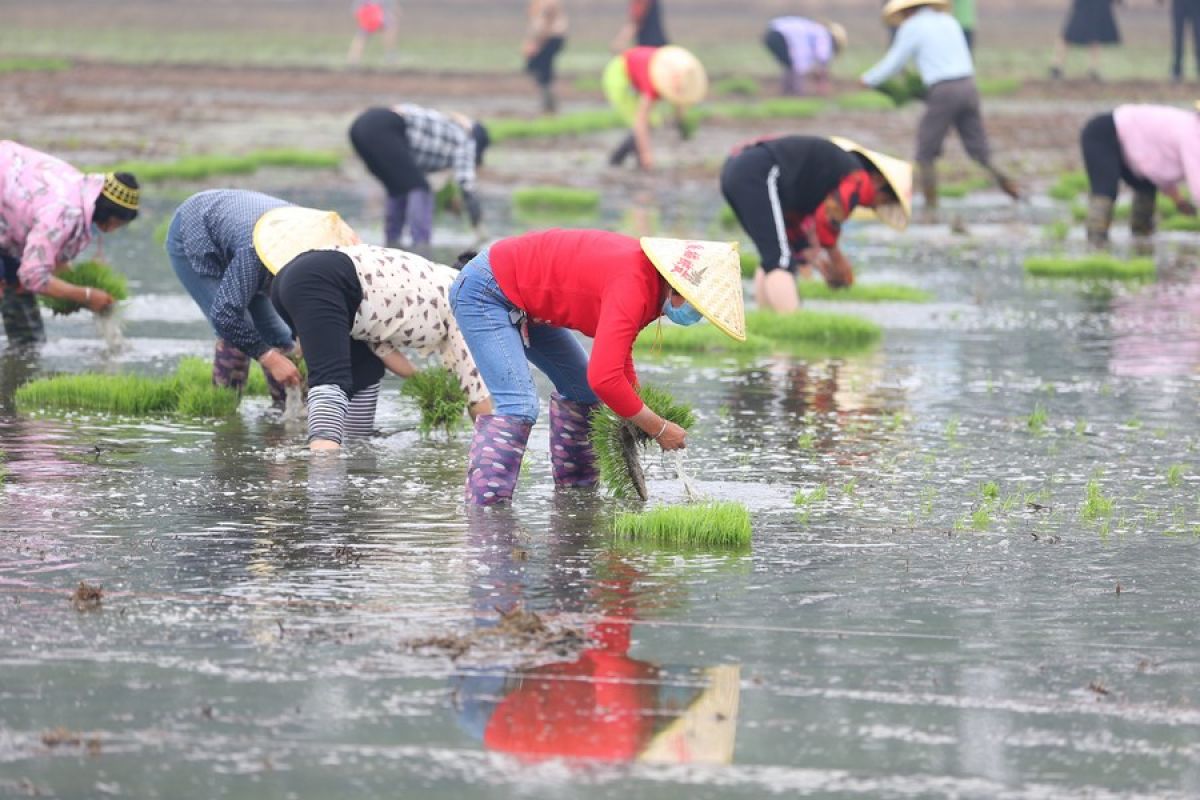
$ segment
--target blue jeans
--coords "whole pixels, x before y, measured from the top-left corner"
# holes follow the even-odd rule
[[[525,348],[520,331],[520,311],[504,294],[496,282],[489,260],[489,254],[486,249],[465,266],[451,287],[449,299],[455,317],[493,400],[496,414],[516,417],[531,423],[537,420],[539,407],[535,384],[529,365],[530,361],[550,378],[559,394],[568,400],[586,404],[599,402],[587,381],[588,355],[570,330],[543,324],[528,323],[529,347]]]
[[[182,242],[179,217],[177,213],[169,226],[165,247],[171,264],[181,283],[212,325],[211,311],[214,299],[221,282],[221,277],[201,274],[196,272],[186,254]],[[268,346],[288,350],[293,346],[293,332],[274,309],[267,295],[260,293],[254,296],[246,311],[248,319]]]

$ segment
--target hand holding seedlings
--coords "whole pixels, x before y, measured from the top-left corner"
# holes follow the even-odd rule
[[[301,381],[301,375],[297,367],[290,359],[277,349],[270,349],[259,358],[260,363],[275,381],[284,385],[299,385]]]

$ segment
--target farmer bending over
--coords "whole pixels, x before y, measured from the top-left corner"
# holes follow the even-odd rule
[[[35,296],[40,294],[76,303],[94,312],[103,312],[113,304],[113,297],[101,289],[76,286],[54,276],[56,271],[63,268],[89,245],[95,232],[110,233],[126,225],[138,216],[139,192],[137,180],[130,173],[85,174],[56,158],[5,139],[0,142],[0,259],[4,272],[4,288],[0,314],[10,346],[30,345],[45,340],[44,326]]]
[[[661,47],[634,47],[612,59],[604,71],[602,80],[605,94],[611,105],[632,129],[610,156],[610,165],[621,166],[629,155],[636,155],[639,167],[649,170],[654,166],[649,138],[656,101],[663,99],[672,106],[680,134],[684,139],[690,136],[685,116],[686,109],[704,99],[708,85],[707,76],[703,66],[692,53],[680,47],[670,45]]]
[[[811,79],[812,94],[827,95],[831,92],[830,64],[846,48],[848,41],[845,27],[833,22],[821,22],[798,16],[784,16],[771,19],[763,43],[782,67],[782,93],[786,95],[805,95],[810,87],[805,84]]]

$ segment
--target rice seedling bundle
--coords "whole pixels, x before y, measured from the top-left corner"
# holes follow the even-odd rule
[[[926,88],[916,72],[910,70],[875,87],[875,90],[890,99],[894,106],[899,107],[915,100],[922,99],[926,93]]]
[[[874,303],[883,302],[899,302],[920,303],[932,301],[933,297],[931,293],[919,288],[894,284],[863,284],[855,283],[848,287],[835,289],[830,287],[822,280],[805,280],[798,283],[800,296],[805,299],[834,301]]]
[[[750,544],[752,532],[749,512],[743,504],[734,502],[706,502],[689,505],[660,507],[641,512],[618,513],[613,522],[613,530],[618,539],[633,540],[671,547],[689,549],[714,547],[721,548],[746,549]]]
[[[600,194],[595,190],[556,186],[540,186],[518,189],[513,192],[513,204],[518,212],[529,214],[557,213],[575,215],[589,215],[597,212],[600,204]]]
[[[635,341],[635,351],[642,355],[665,354],[726,354],[753,355],[769,352],[773,346],[770,340],[760,336],[748,335],[745,342],[737,342],[713,325],[703,323],[690,326],[682,326],[664,323],[660,326],[656,324],[644,329]]]
[[[340,164],[341,158],[338,154],[330,151],[310,151],[291,148],[277,148],[256,151],[243,155],[223,155],[217,154],[186,156],[171,162],[127,161],[95,171],[123,171],[133,173],[140,181],[147,182],[170,180],[199,180],[219,175],[251,174],[261,167],[286,167],[312,169],[331,168]]]
[[[991,179],[981,177],[970,178],[960,181],[943,184],[939,191],[941,196],[947,198],[962,198],[975,191],[985,190],[992,185]]]
[[[989,78],[976,78],[977,87],[981,95],[990,97],[1012,94],[1020,91],[1024,84],[1022,79],[1017,77],[993,77]]]
[[[506,140],[565,135],[578,135],[624,128],[626,123],[614,110],[587,110],[531,119],[498,119],[489,123],[488,127],[492,142],[502,142]]]
[[[753,278],[761,262],[760,257],[755,253],[739,251],[741,271],[743,278]]]
[[[897,104],[889,97],[877,91],[871,90],[864,90],[838,96],[834,102],[837,107],[844,110],[870,110],[874,111],[894,109]]]
[[[1089,182],[1085,173],[1076,171],[1061,174],[1056,182],[1048,191],[1050,197],[1060,200],[1071,200],[1088,190]]]
[[[638,454],[650,440],[649,436],[602,404],[592,414],[591,442],[594,449],[601,482],[614,497],[624,498],[636,496],[647,500],[647,492]],[[641,386],[639,394],[644,403],[665,420],[688,429],[695,423],[695,416],[691,406],[678,402],[667,391],[651,386]]]
[[[49,377],[32,381],[18,388],[14,396],[17,407],[22,410],[51,409],[74,411],[88,411],[130,416],[142,416],[164,414],[174,410],[178,402],[179,388],[178,382],[171,378],[158,378],[136,375],[73,374]]]
[[[238,392],[229,388],[209,385],[179,387],[176,411],[180,416],[196,418],[219,418],[232,415],[237,409],[240,399]]]
[[[448,434],[463,424],[467,398],[458,381],[457,377],[446,368],[427,368],[406,379],[401,390],[402,394],[411,398],[417,403],[421,413],[419,429],[423,435],[428,435],[435,429],[443,429]]]
[[[56,277],[74,285],[99,289],[109,293],[117,302],[128,298],[127,282],[126,277],[105,264],[95,261],[84,261],[76,264],[71,268],[62,272],[56,273]],[[70,301],[41,295],[39,299],[43,306],[58,315],[67,315],[82,310],[84,306]]]
[[[881,338],[882,330],[874,322],[850,315],[806,310],[802,310],[789,314],[780,314],[769,311],[758,310],[746,313],[747,332],[787,345],[802,343],[826,345],[836,349],[840,347],[857,348],[874,344]]]
[[[180,384],[182,388],[207,386],[212,385],[212,364],[210,360],[193,356],[182,358],[178,363],[174,377]],[[269,395],[269,389],[261,365],[256,361],[252,361],[246,385],[242,391],[242,395],[259,397]]]
[[[1152,258],[1138,258],[1123,260],[1107,254],[1098,253],[1076,258],[1053,256],[1027,258],[1024,265],[1025,271],[1032,276],[1051,278],[1072,278],[1126,280],[1151,280],[1155,274],[1155,264]]]
[[[1196,217],[1192,217],[1180,214],[1174,214],[1162,220],[1161,224],[1161,228],[1166,231],[1187,232],[1200,232],[1200,218]]]
[[[71,68],[71,62],[65,59],[49,57],[14,57],[0,59],[0,74],[16,72],[57,72]]]
[[[759,82],[754,78],[747,76],[731,76],[713,82],[711,87],[714,94],[721,95],[733,95],[747,97],[752,97],[758,95],[760,91]]]
[[[825,101],[813,98],[772,98],[758,101],[745,103],[723,103],[713,104],[696,109],[696,114],[702,119],[754,120],[788,118],[805,118],[814,116],[828,106]]]

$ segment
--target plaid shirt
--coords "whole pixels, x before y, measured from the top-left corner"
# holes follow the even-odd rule
[[[475,187],[476,149],[475,140],[471,132],[451,118],[437,111],[410,104],[401,104],[392,109],[404,117],[411,152],[417,166],[426,173],[453,168],[456,180],[465,194],[473,194]]]

